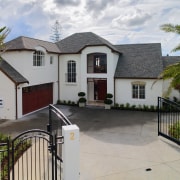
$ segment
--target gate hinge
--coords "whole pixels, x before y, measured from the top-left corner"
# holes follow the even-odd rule
[[[64,136],[57,136],[56,139],[56,143],[59,144],[64,144]]]

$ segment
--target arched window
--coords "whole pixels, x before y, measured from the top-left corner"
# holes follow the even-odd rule
[[[45,57],[45,56],[43,52],[41,51],[35,51],[33,54],[33,66],[44,66],[45,64],[45,59],[44,61]]]
[[[67,82],[71,82],[75,83],[76,81],[76,62],[72,60],[69,60],[67,64]]]

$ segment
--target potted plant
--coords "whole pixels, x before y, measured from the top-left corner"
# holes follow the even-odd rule
[[[105,101],[104,99],[105,109],[111,109],[111,105],[113,102],[111,98],[113,97],[113,95],[109,93],[107,93],[106,96]]]
[[[85,94],[86,96],[85,92],[79,92],[78,95],[80,97],[78,101],[79,107],[85,107],[86,103],[86,101]]]

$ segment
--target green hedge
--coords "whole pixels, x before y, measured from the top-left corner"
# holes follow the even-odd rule
[[[180,121],[177,121],[177,122],[170,126],[169,129],[169,135],[174,138],[180,140]]]

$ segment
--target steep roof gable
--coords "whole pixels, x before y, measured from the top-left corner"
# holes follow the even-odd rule
[[[150,44],[137,44],[117,45],[114,47],[118,48],[123,54],[119,58],[115,73],[115,78],[157,78],[160,73],[161,73],[163,69],[163,65],[161,51],[161,44],[159,43],[152,43]]]
[[[106,46],[110,48],[111,50],[115,52],[120,53],[116,47],[115,47],[109,42],[103,38],[91,32],[85,32],[83,33],[76,33],[56,43],[58,46],[62,54],[63,53],[80,53],[85,47],[90,46]]]
[[[54,43],[40,40],[27,37],[21,36],[17,38],[10,41],[5,44],[7,51],[20,50],[33,50],[34,52],[35,48],[35,47],[40,46],[44,47],[47,51],[47,52],[56,53],[60,53],[60,51],[56,44]]]
[[[8,63],[4,60],[0,58],[0,71],[1,71],[8,77],[17,85],[24,83],[29,83],[27,79],[25,78],[15,69]]]

